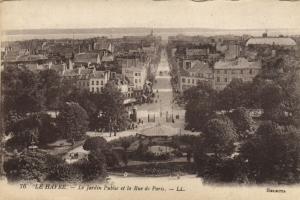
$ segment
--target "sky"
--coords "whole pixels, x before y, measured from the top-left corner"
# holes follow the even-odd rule
[[[289,29],[300,28],[300,1],[258,0],[241,0],[237,1],[223,0],[213,0],[202,2],[194,2],[190,0],[170,0],[168,1],[138,0],[56,0],[26,0],[22,1],[9,1],[1,3],[1,14],[0,19],[2,30],[21,29],[59,28],[100,28],[123,27],[139,27],[162,28],[182,28],[186,27],[197,28],[238,29],[263,29],[282,28]]]

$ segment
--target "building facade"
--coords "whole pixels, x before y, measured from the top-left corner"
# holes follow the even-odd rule
[[[255,76],[260,72],[261,68],[261,62],[259,61],[253,62],[249,62],[247,59],[243,58],[239,58],[239,59],[232,61],[219,61],[215,63],[214,68],[214,75],[213,88],[219,91],[219,90],[223,90],[233,79],[240,79],[245,82],[247,82],[252,81]]]

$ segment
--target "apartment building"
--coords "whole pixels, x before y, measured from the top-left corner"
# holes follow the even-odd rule
[[[251,81],[252,81],[255,76],[260,72],[261,68],[261,63],[260,61],[250,62],[246,59],[244,58],[239,58],[233,61],[220,61],[216,62],[213,69],[214,73],[214,75],[213,88],[217,90],[222,90],[234,79],[240,79],[244,81],[244,82]]]

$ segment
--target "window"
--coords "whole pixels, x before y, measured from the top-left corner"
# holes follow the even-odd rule
[[[136,84],[138,82],[136,78],[135,81]]]
[[[217,82],[220,82],[220,77],[217,77]]]
[[[191,62],[186,62],[186,69],[189,69],[191,66]]]
[[[141,79],[139,79],[139,83],[141,83]]]
[[[94,85],[94,81],[93,80],[91,85]]]
[[[182,78],[182,83],[185,83],[185,78]]]
[[[192,79],[192,84],[194,84],[194,79]]]
[[[92,92],[94,92],[94,87],[92,87]]]
[[[224,70],[224,74],[227,74],[227,70]]]
[[[220,70],[216,70],[216,73],[219,74],[220,72]]]
[[[96,81],[96,85],[99,85],[99,81]]]
[[[241,69],[240,74],[243,74],[243,70],[242,71]]]
[[[249,72],[249,74],[252,74],[252,69],[250,69]]]
[[[103,80],[101,80],[101,85],[103,85]]]
[[[227,82],[227,78],[224,78],[224,82]]]
[[[188,83],[189,85],[190,83],[190,79],[187,79]]]
[[[99,93],[99,88],[97,88],[97,93]]]

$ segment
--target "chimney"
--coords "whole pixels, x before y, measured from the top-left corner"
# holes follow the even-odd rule
[[[84,67],[79,67],[78,70],[78,74],[81,74],[81,72]]]
[[[63,69],[62,74],[63,76],[66,70],[66,65],[67,64],[63,63]]]
[[[49,62],[48,67],[49,71],[52,67],[52,62]]]
[[[69,59],[69,69],[72,70],[73,70],[73,63],[71,59]]]

